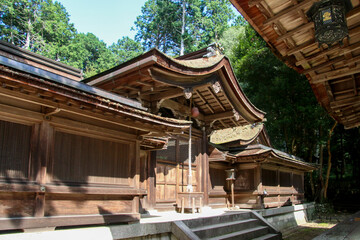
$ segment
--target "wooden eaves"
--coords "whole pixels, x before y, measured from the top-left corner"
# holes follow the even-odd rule
[[[289,167],[300,169],[304,171],[312,171],[316,169],[316,167],[314,164],[308,163],[301,159],[295,156],[275,149],[261,144],[255,144],[253,145],[249,145],[245,147],[234,148],[230,149],[227,155],[231,158],[235,158],[235,161],[240,163],[253,162],[258,162],[271,163]]]
[[[189,101],[184,98],[184,88],[191,88],[192,92],[192,106],[199,107],[200,113],[196,120],[199,121],[200,125],[207,126],[212,129],[221,129],[229,127],[241,126],[245,124],[263,121],[265,113],[257,109],[246,97],[239,85],[234,74],[229,61],[225,56],[218,54],[208,57],[204,57],[206,50],[198,51],[197,55],[192,54],[186,55],[179,59],[175,59],[168,56],[156,49],[152,49],[144,54],[105,72],[84,80],[88,84],[142,102],[143,106],[149,108],[153,113],[157,113],[161,107],[171,109],[177,117],[185,119],[189,114],[190,110]],[[216,83],[221,85],[221,92],[215,92],[212,85]]]
[[[334,119],[345,126],[345,128],[351,128],[360,126],[360,64],[360,13],[359,0],[351,0],[353,8],[347,15],[347,23],[349,31],[349,38],[346,38],[343,46],[336,44],[330,47],[324,45],[319,48],[317,43],[314,38],[314,24],[307,19],[306,13],[316,0],[309,0],[297,1],[291,0],[230,0],[237,9],[267,43],[276,56],[301,74],[305,74],[318,101]]]
[[[148,112],[146,108],[142,107],[140,103],[83,83],[55,73],[53,67],[45,68],[41,68],[32,62],[26,62],[27,54],[31,56],[30,52],[22,50],[14,46],[8,51],[0,51],[0,95],[39,105],[46,109],[43,117],[50,115],[59,111],[86,117],[90,119],[99,120],[129,128],[136,129],[144,138],[148,134],[152,134],[152,136],[164,136],[168,134],[182,133],[185,129],[189,127],[191,122],[185,120],[181,120],[159,116]],[[157,146],[161,148],[164,143],[151,143],[147,140],[143,143],[148,147],[153,148]],[[9,109],[9,112],[21,110],[14,108]],[[20,54],[14,54],[18,49]],[[1,107],[11,108],[5,105]]]

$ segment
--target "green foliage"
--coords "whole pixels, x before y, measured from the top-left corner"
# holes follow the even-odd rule
[[[1,16],[0,27],[1,32],[0,39],[1,39],[51,58],[58,60],[63,50],[62,48],[70,42],[76,32],[75,28],[69,22],[69,16],[65,9],[60,3],[49,0],[34,0],[30,1],[26,0],[5,0],[1,8],[0,15]]]
[[[124,38],[118,40],[118,42],[111,45],[110,48],[111,51],[114,55],[116,59],[116,64],[120,64],[126,61],[136,57],[141,54],[143,53],[143,48],[141,44],[140,43],[133,40],[128,37],[122,37]]]
[[[181,42],[184,41],[185,52],[191,52],[207,46],[211,43],[219,40],[223,33],[229,26],[229,22],[235,17],[228,1],[222,0],[169,0],[165,1],[157,0],[148,0],[142,8],[142,15],[138,16],[135,23],[137,32],[136,40],[141,41],[145,49],[150,49],[155,47],[168,54],[177,55],[181,53]],[[182,34],[182,27],[184,27],[184,31]],[[183,13],[183,6],[185,11]]]
[[[249,25],[231,27],[239,29],[238,43],[230,56],[232,60],[235,73],[246,94],[254,105],[267,113],[266,115],[267,121],[266,125],[271,139],[274,146],[285,151],[303,158],[308,159],[310,150],[322,140],[319,135],[319,128],[328,129],[329,118],[326,112],[318,105],[307,79],[288,67],[275,56],[269,49],[266,44]]]

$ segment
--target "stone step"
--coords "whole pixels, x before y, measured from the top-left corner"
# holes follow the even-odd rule
[[[260,226],[256,227],[240,231],[234,232],[227,234],[210,238],[207,239],[211,240],[245,240],[252,239],[268,234],[269,230],[270,229],[266,226]]]
[[[269,233],[270,234],[263,235],[263,236],[252,239],[253,240],[281,240],[281,238],[279,234],[275,234]]]
[[[252,217],[251,212],[243,212],[239,213],[235,213],[237,214],[232,213],[228,213],[223,215],[213,217],[209,217],[197,219],[187,220],[189,221],[184,221],[185,225],[192,229],[192,228],[196,228],[200,226],[204,226],[217,224],[226,222],[230,222],[248,219]]]
[[[260,225],[260,221],[256,219],[244,219],[246,220],[241,220],[229,222],[224,222],[216,224],[211,225],[201,226],[194,228],[190,229],[200,238],[206,238],[218,236],[230,233],[247,229],[255,227]]]

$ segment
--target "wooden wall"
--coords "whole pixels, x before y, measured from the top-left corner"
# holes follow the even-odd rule
[[[149,187],[148,192],[154,192],[155,196],[151,201],[151,196],[148,196],[149,200],[149,205],[159,210],[171,210],[175,209],[175,205],[178,192],[182,192],[186,191],[188,180],[189,169],[188,164],[188,139],[179,136],[171,139],[169,141],[167,149],[154,152],[155,157],[154,161],[156,166],[154,171],[155,177],[155,184]],[[203,180],[204,174],[202,174],[205,159],[204,156],[201,138],[193,137],[192,140],[192,156],[191,160],[192,182],[194,192],[200,192],[203,188]]]
[[[0,96],[0,219],[0,230],[18,229],[49,226],[61,226],[136,221],[139,217],[139,199],[146,194],[146,179],[140,179],[140,164],[146,164],[147,154],[143,152],[140,158],[140,148],[136,131],[132,132],[127,129],[122,130],[118,127],[114,129],[109,128],[110,124],[102,124],[98,121],[93,124],[81,117],[70,118],[68,113],[54,115],[50,117],[44,118],[43,109],[30,104],[15,100],[13,102]]]
[[[304,173],[301,171],[269,164],[251,163],[246,163],[231,165],[224,163],[211,163],[209,172],[210,176],[209,206],[214,207],[225,207],[230,205],[231,201],[231,197],[230,182],[225,180],[225,169],[236,168],[236,179],[234,182],[235,204],[241,208],[249,208],[253,209],[260,208],[278,207],[283,206],[302,203],[304,199],[303,177]],[[266,189],[267,195],[263,194]]]
[[[237,168],[237,175],[235,183],[235,203],[242,208],[263,208],[278,207],[302,203],[304,197],[303,184],[303,172],[294,169],[268,164],[239,164]],[[263,193],[265,189],[266,194]]]

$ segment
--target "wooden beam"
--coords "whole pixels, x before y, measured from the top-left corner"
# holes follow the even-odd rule
[[[208,87],[208,89],[210,93],[218,104],[219,104],[220,108],[224,111],[226,111],[226,110],[219,99],[218,98],[214,92],[213,94],[213,91],[211,87]]]
[[[328,67],[332,65],[340,62],[345,60],[345,56],[340,56],[330,61],[326,61],[325,63],[318,65],[309,69],[307,69],[302,72],[303,74],[307,74],[311,72],[317,71],[323,68]]]
[[[313,22],[309,22],[305,24],[304,24],[299,27],[295,28],[295,29],[288,32],[282,35],[277,38],[277,41],[280,41],[285,39],[291,37],[296,34],[299,33],[306,31],[307,31],[312,28],[314,28],[314,24]]]
[[[318,46],[318,43],[313,39],[311,39],[298,46],[290,49],[288,51],[287,49],[286,55],[288,56],[292,55],[296,53],[304,50],[311,47],[314,48]]]
[[[356,74],[360,72],[360,66],[355,67],[357,68],[350,69],[347,67],[343,67],[345,68],[338,69],[321,74],[317,75],[313,77],[312,78],[310,82],[314,84],[323,82],[342,77],[348,76],[354,74]],[[359,59],[356,61],[360,61]]]
[[[334,95],[332,91],[331,87],[328,82],[327,80],[324,84],[329,98],[331,100],[329,101],[334,101]]]
[[[191,112],[191,110],[189,106],[187,106],[183,105],[178,102],[169,99],[165,99],[167,100],[162,101],[160,105],[160,107],[164,107],[175,111],[181,113],[181,115],[188,116]],[[201,121],[204,121],[205,118],[203,114],[201,113],[200,112],[198,117],[195,117]]]
[[[360,42],[357,42],[357,43],[350,45],[346,47],[342,47],[339,45],[334,46],[318,53],[307,57],[305,59],[297,61],[295,64],[298,66],[304,63],[305,62],[313,61],[324,56],[333,54],[339,51],[341,51],[341,54],[344,54],[352,52],[360,49]],[[360,31],[360,28],[359,29]]]
[[[250,7],[254,6],[258,4],[264,0],[249,0],[248,5]]]
[[[269,18],[262,23],[264,24],[262,25],[267,26],[273,23],[281,18],[298,11],[299,10],[304,8],[309,5],[313,4],[316,1],[314,0],[304,0],[304,1],[296,5],[286,9],[277,14],[273,17]]]
[[[330,106],[331,108],[336,107],[334,108],[339,107],[341,107],[354,104],[360,104],[360,96],[356,96],[346,99],[335,101],[330,103]]]
[[[121,214],[115,214],[81,215],[58,216],[36,217],[25,217],[3,218],[0,221],[0,230],[26,229],[33,228],[58,227],[56,226],[68,226],[85,225],[102,224],[119,223],[121,222],[126,223],[130,222],[139,221],[141,215],[137,213],[123,213]]]
[[[207,100],[203,97],[199,90],[198,89],[194,91],[196,92],[196,93],[201,100],[209,110],[209,111],[213,113],[215,112],[212,107],[208,104]]]
[[[90,118],[119,125],[136,129],[154,132],[164,132],[158,128],[154,128],[146,124],[142,124],[140,125],[131,120],[128,120],[120,117],[119,114],[111,116],[107,116],[102,114],[91,112],[93,111],[82,109],[84,110],[79,110],[78,108],[72,107],[65,104],[55,102],[30,95],[24,94],[10,90],[2,88],[0,88],[0,95],[4,96],[39,105],[52,108],[56,107],[61,109],[63,111]]]
[[[166,91],[165,91],[161,93],[151,96],[150,101],[158,101],[164,99],[168,99],[178,97],[184,95],[184,93],[183,89],[179,88],[178,88],[170,90]]]
[[[234,117],[234,115],[233,111],[225,111],[227,112],[223,112],[210,115],[206,115],[205,118],[205,122],[211,122],[217,120],[226,119]]]
[[[354,92],[354,96],[356,96],[358,93],[356,81],[356,79],[354,75],[350,76],[352,77],[352,80]]]

